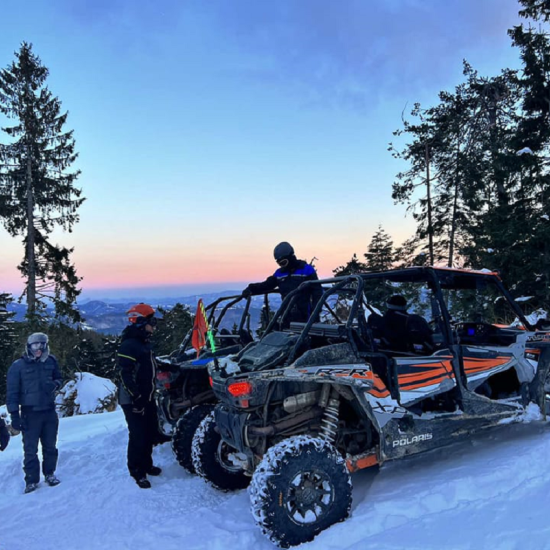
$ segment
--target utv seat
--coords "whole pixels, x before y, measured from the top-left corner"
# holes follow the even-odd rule
[[[368,319],[368,326],[372,332],[373,339],[376,345],[378,350],[382,350],[407,354],[421,354],[430,353],[435,347],[432,336],[432,332],[426,320],[419,315],[397,312],[390,317],[372,313]]]

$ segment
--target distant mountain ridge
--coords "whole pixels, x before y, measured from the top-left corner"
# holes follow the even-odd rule
[[[193,315],[198,302],[201,298],[206,306],[221,297],[236,296],[240,295],[240,291],[227,290],[222,292],[217,292],[200,295],[193,295],[174,298],[150,299],[142,297],[131,300],[120,301],[108,299],[102,300],[96,299],[77,304],[77,308],[85,319],[84,326],[105,334],[119,334],[127,324],[126,312],[136,303],[145,302],[156,308],[160,307],[169,310],[178,303],[188,306]],[[253,298],[250,310],[250,322],[252,327],[256,328],[259,322],[261,309],[263,304],[263,296]],[[241,316],[239,310],[242,309],[238,307],[233,311],[228,311],[221,326],[228,328],[239,322]],[[16,313],[14,320],[23,321],[26,311],[26,304],[10,303],[7,309]],[[280,299],[271,297],[271,301],[277,308],[280,303]],[[47,309],[48,313],[53,313],[52,309]]]

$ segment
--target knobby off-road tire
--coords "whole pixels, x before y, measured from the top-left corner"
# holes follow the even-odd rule
[[[235,451],[222,440],[215,423],[214,411],[203,419],[195,433],[192,446],[192,455],[193,463],[196,473],[205,479],[210,484],[221,491],[232,491],[246,488],[250,482],[250,477],[244,474],[243,470],[230,461],[229,455]]]
[[[352,499],[351,495],[352,489],[350,476],[343,458],[331,444],[320,438],[302,435],[288,438],[270,448],[254,472],[249,490],[252,512],[256,522],[271,541],[282,548],[286,548],[310,541],[321,531],[338,522],[342,521],[348,517]]]
[[[172,441],[172,448],[179,464],[190,473],[194,474],[195,470],[192,460],[192,443],[193,437],[200,423],[207,415],[213,411],[215,405],[209,405],[208,404],[195,406],[187,410],[178,421],[174,433]]]

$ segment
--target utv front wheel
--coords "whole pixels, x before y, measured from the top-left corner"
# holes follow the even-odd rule
[[[330,526],[347,518],[351,505],[351,479],[343,458],[331,444],[322,439],[303,435],[291,437],[271,447],[267,452],[253,475],[249,491],[250,495],[252,512],[256,522],[271,541],[281,547],[286,548],[310,541],[320,532]]]
[[[214,417],[214,411],[206,416],[199,426],[193,439],[192,450],[193,465],[197,473],[217,489],[224,491],[238,490],[246,488],[250,482],[250,477],[246,475],[241,467],[232,462],[231,458],[235,450],[226,444],[217,430]]]
[[[200,423],[213,409],[214,405],[197,405],[187,410],[178,421],[174,433],[172,443],[172,448],[179,464],[190,473],[195,473],[195,469],[193,465],[191,452],[192,448],[192,443],[193,437]]]

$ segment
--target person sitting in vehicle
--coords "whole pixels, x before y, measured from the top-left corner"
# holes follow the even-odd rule
[[[319,280],[314,267],[303,260],[297,259],[292,246],[287,242],[281,242],[274,248],[274,258],[279,267],[272,275],[262,282],[249,284],[242,293],[244,297],[260,294],[273,290],[278,289],[283,299],[305,281]],[[297,297],[293,309],[285,318],[285,327],[292,322],[307,322],[312,312],[322,295],[321,285],[312,285],[310,291]]]
[[[391,296],[386,302],[386,311],[383,316],[372,314],[369,318],[369,324],[373,331],[375,340],[380,348],[399,352],[416,353],[430,352],[434,347],[431,330],[425,319],[419,315],[411,314],[407,311],[407,300],[401,295],[396,294]]]
[[[389,348],[396,351],[409,351],[409,347],[407,335],[407,323],[409,315],[407,311],[407,300],[401,295],[392,295],[386,302],[386,311],[383,316],[383,335],[388,344]]]

